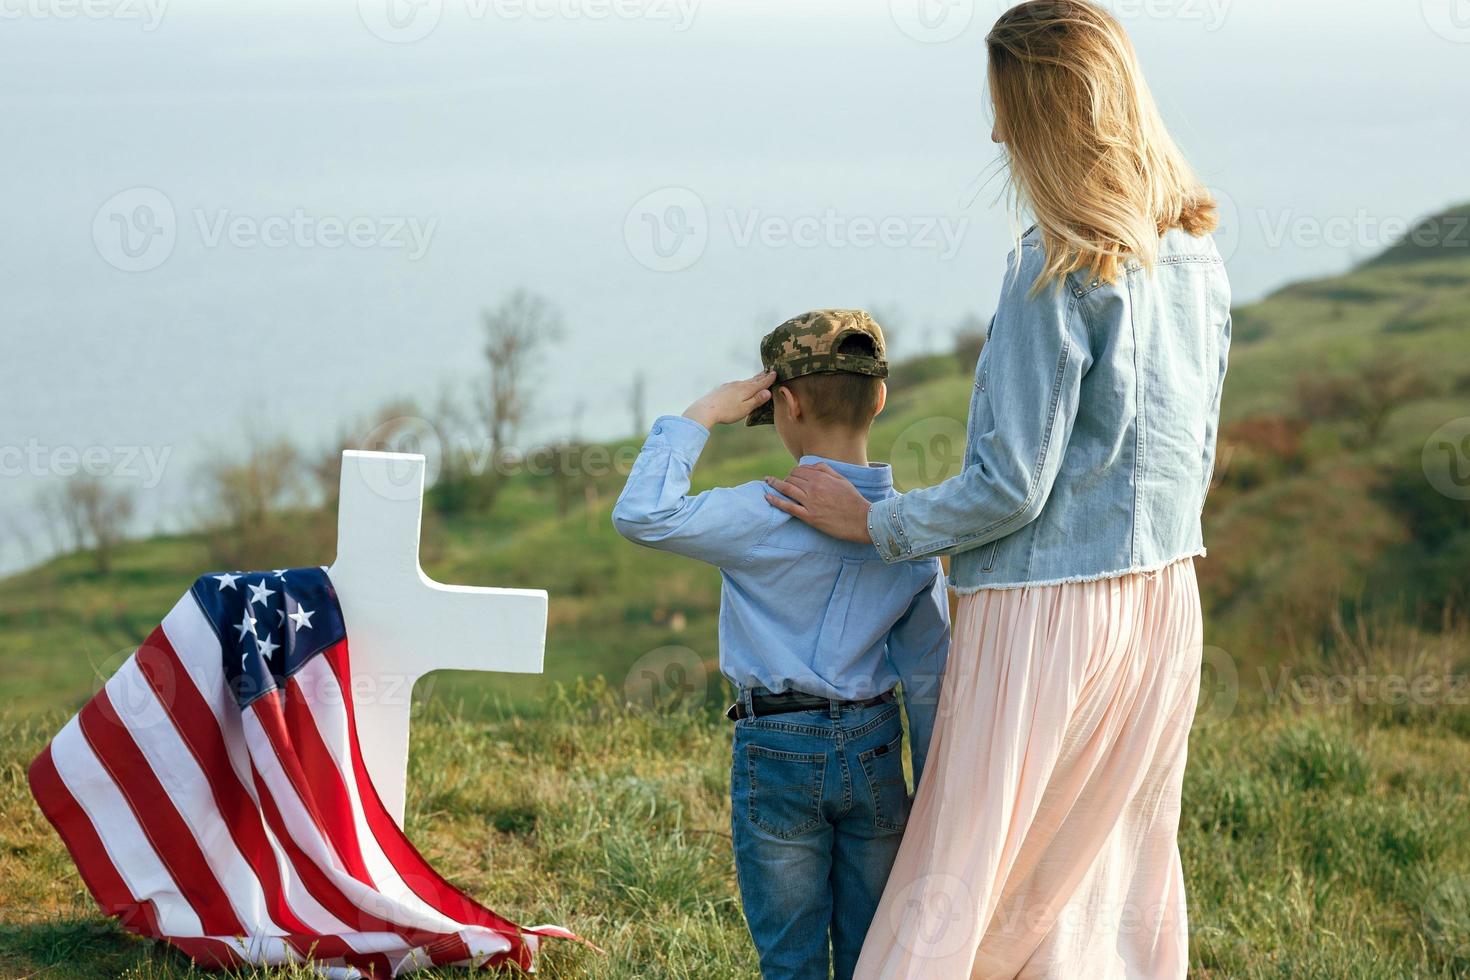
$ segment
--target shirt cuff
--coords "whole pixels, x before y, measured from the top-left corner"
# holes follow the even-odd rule
[[[682,416],[665,415],[655,420],[645,444],[644,449],[660,449],[682,453],[692,458],[698,458],[710,436],[709,430],[699,423]]]
[[[904,533],[899,510],[902,496],[894,496],[871,505],[868,514],[868,532],[882,560],[890,563],[906,559],[911,551]]]

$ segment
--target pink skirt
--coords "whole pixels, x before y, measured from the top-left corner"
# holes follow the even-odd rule
[[[897,860],[864,947],[856,978],[950,980],[1184,978],[1188,966],[1187,912],[1177,833],[1188,739],[1199,691],[1202,642],[1200,599],[1192,558],[1157,571],[1091,582],[981,592],[961,599],[927,767]]]

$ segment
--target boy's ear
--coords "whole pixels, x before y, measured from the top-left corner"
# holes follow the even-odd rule
[[[776,394],[783,402],[786,408],[788,416],[794,421],[800,421],[802,410],[800,401],[796,394],[790,387],[782,385],[777,387]]]
[[[875,417],[882,414],[886,406],[887,391],[886,382],[880,382],[878,393],[876,408],[874,412]]]

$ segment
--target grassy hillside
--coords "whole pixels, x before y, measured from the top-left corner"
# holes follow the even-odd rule
[[[595,977],[604,980],[717,980],[755,976],[754,958],[739,911],[729,855],[728,728],[703,714],[681,719],[626,712],[620,694],[594,686],[551,699],[538,719],[493,715],[475,720],[432,708],[418,720],[411,768],[408,832],[449,878],[522,922],[564,922],[607,949],[606,957],[569,944],[552,944],[543,967],[547,978]],[[1376,721],[1353,713],[1251,709],[1209,716],[1193,736],[1180,842],[1190,889],[1194,976],[1206,978],[1453,978],[1470,972],[1470,839],[1464,834],[1464,811],[1470,795],[1470,741],[1437,723]],[[132,939],[96,915],[57,839],[30,803],[22,768],[53,728],[55,719],[17,725],[10,719],[0,748],[0,882],[6,911],[0,922],[0,977],[155,979],[196,975],[179,955]]]
[[[1454,613],[1470,599],[1470,503],[1437,490],[1425,444],[1443,425],[1470,413],[1470,247],[1425,235],[1343,276],[1293,286],[1240,311],[1225,404],[1218,484],[1206,515],[1211,557],[1199,564],[1208,615],[1208,701],[1191,747],[1182,842],[1191,891],[1196,974],[1203,977],[1470,976],[1470,843],[1463,826],[1470,795],[1470,633]],[[449,876],[521,921],[564,921],[610,950],[606,960],[579,949],[553,949],[547,976],[748,977],[754,971],[728,865],[727,730],[716,716],[726,694],[717,672],[718,575],[706,568],[627,545],[613,533],[607,515],[623,479],[614,467],[562,483],[520,475],[508,480],[493,509],[462,506],[462,486],[433,490],[424,536],[425,570],[443,582],[547,588],[552,597],[545,676],[433,675],[421,683],[410,793],[410,832]],[[150,630],[200,571],[225,566],[218,533],[126,543],[105,577],[80,553],[0,582],[0,952],[0,976],[186,976],[179,959],[132,941],[96,918],[60,846],[28,799],[23,765]],[[902,488],[929,484],[956,472],[971,381],[961,359],[942,356],[902,366],[873,439],[873,457],[892,460]],[[769,429],[718,432],[696,477],[700,485],[729,484],[783,471],[791,465]],[[330,562],[334,519],[327,509],[282,515],[266,565]],[[677,718],[624,710],[648,675],[694,665]],[[1381,695],[1392,679],[1430,686],[1408,700]]]

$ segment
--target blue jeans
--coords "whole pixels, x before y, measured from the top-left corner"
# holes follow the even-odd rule
[[[737,721],[735,728],[732,774],[732,831],[736,867],[745,915],[758,952],[763,980],[850,980],[898,849],[910,807],[903,771],[900,711],[892,702],[861,708],[830,705],[828,710],[797,712]]]

